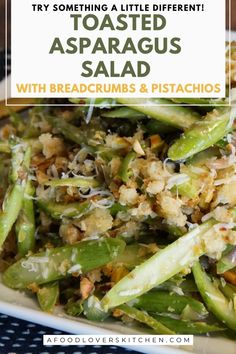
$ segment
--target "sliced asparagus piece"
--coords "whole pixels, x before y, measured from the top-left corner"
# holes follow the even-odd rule
[[[11,152],[11,150],[9,144],[6,142],[1,141],[0,144],[0,153],[7,153],[7,154]]]
[[[160,121],[167,124],[184,130],[190,128],[200,117],[200,115],[189,108],[185,107],[175,106],[171,101],[164,99],[152,99],[150,98],[146,99],[140,98],[136,99],[132,98],[117,98],[116,100],[117,102],[125,105],[129,105],[131,108]],[[171,105],[169,106],[162,106],[164,105]]]
[[[236,267],[236,246],[234,246],[229,252],[224,255],[223,256],[217,263],[217,273],[220,274],[232,269],[235,267]]]
[[[86,317],[88,319],[92,321],[97,321],[101,322],[105,320],[110,314],[109,312],[105,312],[101,305],[100,301],[96,296],[92,295],[87,299],[85,300],[83,305],[84,309],[84,314]]]
[[[118,307],[123,313],[139,322],[143,323],[152,328],[156,333],[161,334],[175,334],[175,332],[171,330],[166,326],[159,322],[157,320],[146,313],[130,306],[129,306],[125,304]]]
[[[66,186],[70,187],[69,186],[84,188],[95,188],[101,185],[99,181],[98,181],[92,177],[75,177],[73,178],[68,178],[54,179],[50,181],[45,182],[44,185],[48,186],[57,187]]]
[[[135,120],[142,119],[146,117],[145,114],[141,113],[136,110],[132,109],[128,107],[119,107],[112,110],[107,111],[103,111],[101,114],[102,117],[111,118],[118,118]]]
[[[209,113],[207,115],[203,120],[198,121],[188,130],[184,133],[182,137],[175,142],[169,149],[168,153],[168,157],[173,161],[184,160],[208,148],[216,143],[227,134],[230,130],[232,126],[233,118],[235,118],[235,111],[227,108],[222,109],[216,109]]]
[[[162,315],[152,314],[153,317],[161,323],[177,333],[184,334],[205,334],[209,332],[211,332],[222,331],[226,329],[222,327],[217,324],[209,324],[205,322],[199,321],[195,322],[185,321],[178,319],[176,319]]]
[[[122,163],[119,170],[118,174],[121,179],[124,183],[127,183],[129,179],[129,171],[130,163],[135,159],[136,155],[136,153],[132,151],[128,153],[122,162]]]
[[[216,284],[214,284],[207,274],[203,270],[199,262],[196,262],[192,268],[192,269],[196,284],[203,299],[207,307],[218,319],[229,327],[233,330],[236,330],[236,313],[233,307],[232,302],[230,307],[230,302],[223,294],[219,289]]]
[[[170,312],[174,312],[177,314],[181,314],[184,309],[189,305],[193,311],[197,313],[202,317],[207,315],[208,313],[203,303],[189,296],[179,295],[174,293],[170,293],[166,291],[155,291],[154,290],[142,295],[134,301],[134,306],[140,309],[150,312],[165,313]]]
[[[24,256],[30,251],[34,251],[35,245],[35,222],[33,198],[35,191],[35,189],[30,179],[28,179],[25,187],[23,204],[16,223],[16,229],[17,239],[18,251],[20,256]],[[26,151],[24,162],[26,170],[30,170],[31,154],[31,148]]]
[[[97,241],[84,241],[72,246],[66,246],[47,250],[22,259],[9,267],[3,275],[3,283],[12,288],[19,289],[25,288],[34,282],[39,285],[47,283],[67,277],[73,273],[84,273],[104,265],[114,260],[118,255],[124,251],[125,243],[119,239],[104,239]]]
[[[30,251],[34,251],[35,245],[35,232],[36,228],[35,225],[34,206],[32,197],[33,197],[35,190],[30,180],[28,180],[26,186],[24,194],[24,198],[22,208],[17,220],[16,227],[17,238],[18,250],[20,256],[24,256]]]
[[[54,282],[52,283],[46,284],[37,291],[37,298],[41,309],[46,312],[52,312],[58,300],[59,296],[59,286],[58,282]]]
[[[9,178],[13,184],[9,186],[3,201],[2,210],[0,214],[0,250],[18,216],[21,209],[23,203],[24,193],[28,175],[27,167],[25,165],[25,161],[27,166],[27,160],[31,153],[30,148],[20,143],[15,141],[11,141],[12,159],[12,165]]]
[[[59,220],[63,218],[78,218],[84,215],[90,211],[93,207],[90,201],[81,202],[77,202],[65,204],[62,204],[51,201],[42,200],[38,200],[37,204],[38,204],[39,208],[41,209],[47,214],[53,218]]]
[[[61,118],[49,116],[45,116],[45,119],[63,135],[67,139],[76,143],[80,145],[87,143],[87,139],[83,133],[82,133],[81,129],[67,122]]]
[[[165,248],[159,251],[153,256],[143,263],[135,268],[135,269],[122,279],[106,294],[102,300],[103,306],[107,309],[117,306],[133,299],[141,295],[156,286],[162,283],[175,275],[198,259],[204,252],[202,245],[202,237],[204,233],[211,229],[216,222],[216,221],[212,219],[197,227]]]

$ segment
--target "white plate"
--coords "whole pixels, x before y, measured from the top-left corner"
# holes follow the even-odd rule
[[[75,318],[65,315],[60,307],[56,309],[55,313],[52,315],[44,313],[39,309],[36,301],[27,294],[27,295],[23,292],[15,291],[6,287],[2,284],[0,278],[0,312],[12,316],[64,331],[73,334],[142,334],[141,330],[128,327],[118,322],[95,323],[79,318]],[[123,346],[125,347],[148,354],[186,354],[190,352],[200,354],[220,354],[224,353],[231,354],[236,354],[236,342],[221,338],[198,337],[194,336],[194,347],[173,347],[143,346]],[[232,35],[232,39],[236,39],[236,31]]]
[[[15,291],[4,286],[0,280],[0,312],[12,316],[64,331],[73,334],[142,334],[140,333],[147,334],[147,332],[141,332],[140,329],[127,327],[120,322],[111,321],[103,323],[94,323],[84,319],[71,317],[64,314],[62,308],[58,307],[53,315],[42,312],[38,306],[36,300],[23,292]],[[149,354],[186,354],[190,352],[201,354],[220,354],[224,353],[231,354],[236,354],[236,342],[226,339],[218,338],[200,337],[194,336],[194,347],[179,347],[137,346],[126,346],[129,348]]]

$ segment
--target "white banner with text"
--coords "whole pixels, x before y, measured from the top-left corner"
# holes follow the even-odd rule
[[[16,98],[33,97],[37,98],[44,97],[135,97],[139,98],[152,97],[162,98],[187,97],[207,97],[216,98],[225,97],[225,0],[203,0],[199,2],[187,0],[130,0],[123,2],[112,0],[83,0],[79,1],[75,0],[12,0],[11,15],[12,37],[11,41],[12,61],[11,96]]]

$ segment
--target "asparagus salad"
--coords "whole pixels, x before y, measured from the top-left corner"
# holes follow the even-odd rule
[[[1,253],[0,266],[3,283],[8,287],[33,293],[43,311],[52,312],[55,306],[62,305],[67,315],[84,317],[92,321],[105,321],[110,318],[132,325],[138,323],[152,333],[165,334],[205,334],[218,332],[235,338],[236,323],[236,140],[234,120],[236,116],[235,108],[225,105],[225,100],[178,100],[179,107],[170,100],[151,99],[147,100],[117,99],[118,107],[114,107],[114,100],[107,99],[87,100],[70,100],[81,105],[68,108],[32,108],[24,119],[16,113],[12,113],[1,129],[0,160],[1,187],[0,242]],[[155,106],[156,103],[168,103],[170,106]],[[187,102],[192,103],[190,108],[180,104]],[[198,105],[207,102],[208,106]]]

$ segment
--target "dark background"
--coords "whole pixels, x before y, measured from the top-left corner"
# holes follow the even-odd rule
[[[4,49],[5,45],[5,0],[0,0],[0,50],[3,49]],[[8,36],[8,40],[10,40],[10,24],[8,21],[9,25]],[[10,0],[8,0],[9,5],[10,4]],[[8,7],[9,9],[9,6]]]
[[[5,0],[0,0],[0,49],[3,49],[5,44]],[[231,0],[232,2],[232,29],[236,29],[236,0]],[[9,23],[8,35],[8,39],[10,42],[10,20],[9,18],[8,25]],[[22,17],[22,22],[24,19],[24,13],[20,14]],[[10,5],[10,0],[8,0],[8,1]],[[229,2],[226,0],[227,4]],[[214,14],[211,15],[214,16]]]

